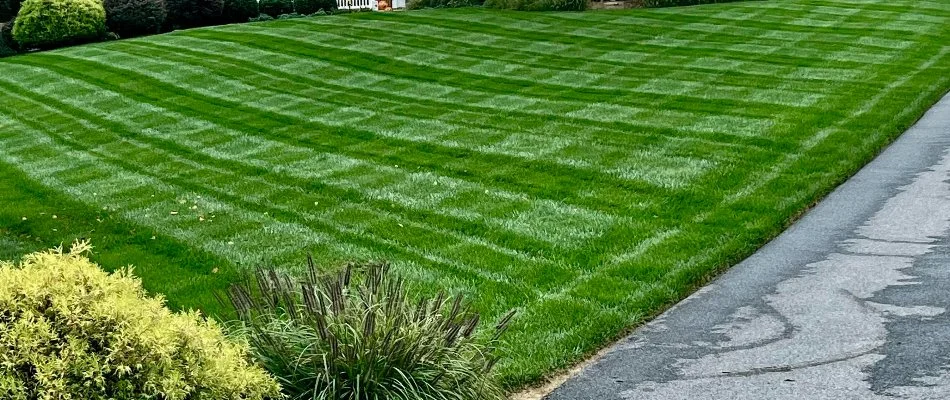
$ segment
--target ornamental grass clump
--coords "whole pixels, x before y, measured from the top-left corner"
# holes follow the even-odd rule
[[[265,371],[251,363],[246,343],[229,341],[218,324],[200,317],[196,312],[174,314],[166,308],[162,297],[149,297],[128,268],[109,275],[82,255],[90,248],[87,243],[77,243],[68,254],[59,249],[27,255],[18,263],[0,262],[0,399],[18,400],[37,399],[146,399],[169,400],[230,399],[264,400],[281,398],[279,386]]]
[[[229,290],[230,298],[242,321],[238,328],[251,345],[252,351],[262,365],[277,377],[289,398],[315,400],[414,399],[500,400],[506,397],[492,370],[496,360],[494,345],[514,314],[507,315],[484,340],[478,339],[479,316],[469,310],[461,296],[450,300],[441,294],[437,298],[413,301],[407,297],[405,281],[392,275],[387,264],[350,265],[343,271],[329,278],[318,278],[311,260],[309,274],[301,283],[273,270],[258,270],[257,285],[234,285]]]

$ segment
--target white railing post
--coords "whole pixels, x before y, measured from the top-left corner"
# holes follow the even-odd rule
[[[378,0],[336,0],[338,9],[343,10],[360,10],[369,9],[374,11],[378,11]],[[389,6],[394,9],[404,9],[406,6],[406,0],[389,0]]]

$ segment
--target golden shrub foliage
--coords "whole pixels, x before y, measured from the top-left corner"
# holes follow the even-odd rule
[[[229,340],[218,325],[195,312],[173,313],[165,307],[163,298],[147,296],[138,279],[133,277],[129,268],[109,275],[82,255],[90,249],[88,243],[76,243],[69,252],[58,249],[28,255],[18,263],[0,262],[0,399],[159,399],[170,400],[229,399],[263,399],[280,397],[278,383],[263,370],[249,362],[247,344]]]

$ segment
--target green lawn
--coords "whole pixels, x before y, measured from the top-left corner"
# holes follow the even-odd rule
[[[0,228],[53,245],[88,236],[97,248],[96,259],[109,268],[133,263],[149,289],[166,294],[173,306],[220,311],[210,292],[225,286],[242,269],[264,262],[299,269],[308,250],[328,268],[348,259],[386,258],[424,291],[467,292],[490,320],[513,308],[521,310],[503,346],[511,358],[500,366],[507,386],[516,387],[575,362],[688,293],[777,234],[810,205],[859,168],[950,88],[950,2],[909,0],[793,1],[778,0],[641,11],[570,13],[520,13],[465,9],[396,13],[370,13],[225,26],[0,59]]]
[[[35,248],[31,247],[20,238],[17,237],[10,233],[0,229],[0,261],[7,260],[14,260],[18,259],[23,255],[31,251],[38,250]]]

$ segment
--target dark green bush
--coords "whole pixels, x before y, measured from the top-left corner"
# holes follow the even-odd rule
[[[250,18],[249,21],[252,22],[269,21],[274,20],[274,18],[266,14],[261,14],[257,16]]]
[[[659,7],[682,6],[705,4],[716,3],[724,3],[728,2],[745,1],[743,0],[643,0],[645,7]]]
[[[493,346],[514,314],[509,314],[497,325],[493,336],[483,341],[475,338],[480,316],[468,310],[460,296],[449,302],[443,294],[433,300],[412,301],[407,296],[404,281],[391,276],[386,264],[350,266],[333,278],[318,278],[311,262],[310,275],[300,283],[272,270],[259,270],[256,286],[238,285],[230,287],[230,298],[243,322],[234,328],[248,340],[257,360],[277,378],[288,398],[314,400],[353,400],[376,399],[407,400],[504,400],[505,396],[492,371],[495,360]],[[364,273],[352,276],[353,268]]]
[[[17,46],[12,35],[12,29],[13,21],[5,23],[0,23],[0,57],[5,57],[17,54]]]
[[[25,0],[14,23],[12,32],[14,40],[21,46],[26,48],[35,47],[45,48],[91,41],[101,38],[105,32],[105,11],[100,0]]]
[[[717,3],[724,3],[744,1],[750,1],[748,0],[640,0],[643,1],[643,6],[652,8],[659,7],[686,6]]]
[[[224,23],[241,22],[246,22],[257,16],[261,13],[257,5],[257,0],[224,0],[224,9],[221,13],[221,19]]]
[[[296,0],[295,3],[296,12],[300,14],[310,15],[322,10],[323,11],[329,13],[334,12],[337,8],[336,0]]]
[[[21,0],[0,0],[0,21],[9,21],[14,18],[17,14],[20,8],[21,4]]]
[[[230,23],[247,22],[252,18],[256,17],[260,14],[257,0],[224,0],[222,16],[222,21],[225,23]]]
[[[106,24],[110,31],[117,33],[122,37],[130,37],[142,35],[160,33],[167,14],[165,0],[102,0],[106,11]]]
[[[166,20],[166,26],[173,29],[194,27],[218,24],[221,20],[224,7],[224,0],[165,0],[168,14]]]
[[[587,0],[485,0],[484,6],[491,8],[517,10],[526,11],[582,11],[586,9],[588,4]]]
[[[259,6],[261,14],[266,14],[272,17],[276,18],[284,14],[289,14],[294,12],[294,7],[293,0],[260,0]]]
[[[406,5],[407,9],[436,8],[454,8],[475,6],[479,6],[485,3],[485,0],[409,0]]]

